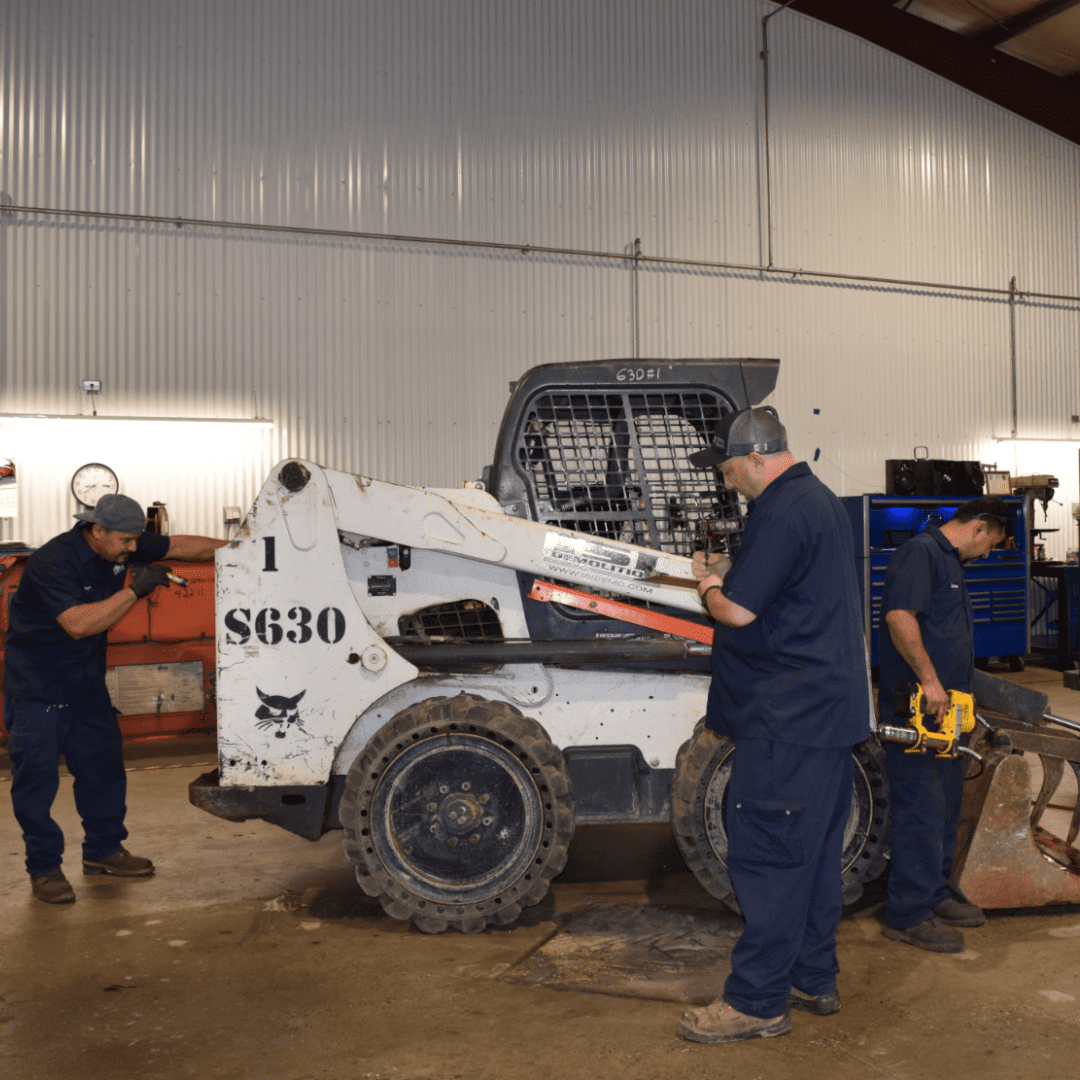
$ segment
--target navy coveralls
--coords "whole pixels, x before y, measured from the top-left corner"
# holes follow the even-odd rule
[[[837,967],[835,935],[842,908],[841,856],[852,791],[852,747],[869,736],[870,694],[851,526],[838,499],[800,462],[779,475],[749,507],[745,531],[721,592],[758,617],[744,628],[715,627],[707,727],[736,741],[727,798],[728,870],[747,925],[732,954],[732,973],[725,983],[724,1000],[740,1012],[767,1019],[784,1013],[791,985],[813,996],[835,991]]]
[[[931,754],[907,754],[901,745],[889,743],[885,750],[890,789],[891,833],[891,861],[886,904],[886,924],[902,930],[931,918],[936,907],[947,899],[963,789],[963,761],[940,759]],[[928,525],[922,533],[904,543],[891,557],[885,578],[879,646],[879,709],[884,718],[893,712],[896,693],[918,678],[900,655],[887,630],[884,618],[891,609],[915,611],[924,646],[944,689],[970,692],[974,674],[973,612],[957,550],[935,525]]]
[[[9,628],[5,649],[4,703],[12,770],[11,799],[25,840],[27,872],[36,879],[61,865],[65,837],[49,813],[59,786],[58,756],[62,753],[74,781],[74,797],[84,828],[83,859],[100,859],[117,852],[128,833],[124,827],[126,787],[118,722],[105,684],[107,633],[75,640],[56,622],[58,615],[75,606],[107,599],[124,587],[126,567],[106,561],[94,553],[82,534],[85,526],[81,524],[49,541],[30,556],[9,609]],[[142,533],[130,561],[149,562],[166,556],[169,537]]]

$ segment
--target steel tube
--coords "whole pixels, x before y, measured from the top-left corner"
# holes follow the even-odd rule
[[[387,638],[387,644],[412,664],[426,668],[452,668],[471,663],[496,664],[524,664],[641,663],[679,660],[710,655],[711,647],[696,642],[663,639],[647,640],[603,639],[485,642],[421,642],[414,638]]]

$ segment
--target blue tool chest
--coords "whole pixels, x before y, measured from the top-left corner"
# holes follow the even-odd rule
[[[992,551],[987,558],[966,564],[965,579],[974,611],[976,657],[1024,656],[1028,651],[1028,586],[1030,551],[1024,497],[1012,496],[1003,499],[1015,512],[1012,548]],[[920,532],[930,520],[939,525],[949,521],[961,504],[970,499],[865,495],[842,498],[853,528],[858,574],[872,664],[877,664],[877,639],[881,618],[881,603],[885,574],[892,553],[901,543]]]

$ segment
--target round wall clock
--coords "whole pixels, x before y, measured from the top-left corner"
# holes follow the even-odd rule
[[[100,498],[106,494],[114,494],[119,492],[118,478],[111,468],[101,463],[87,463],[77,469],[72,478],[71,491],[80,504],[89,508],[95,507]]]

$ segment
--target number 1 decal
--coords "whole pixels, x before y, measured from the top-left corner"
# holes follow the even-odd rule
[[[264,539],[265,553],[264,572],[273,572],[277,571],[276,562],[275,539],[273,536],[267,536],[262,539]]]

